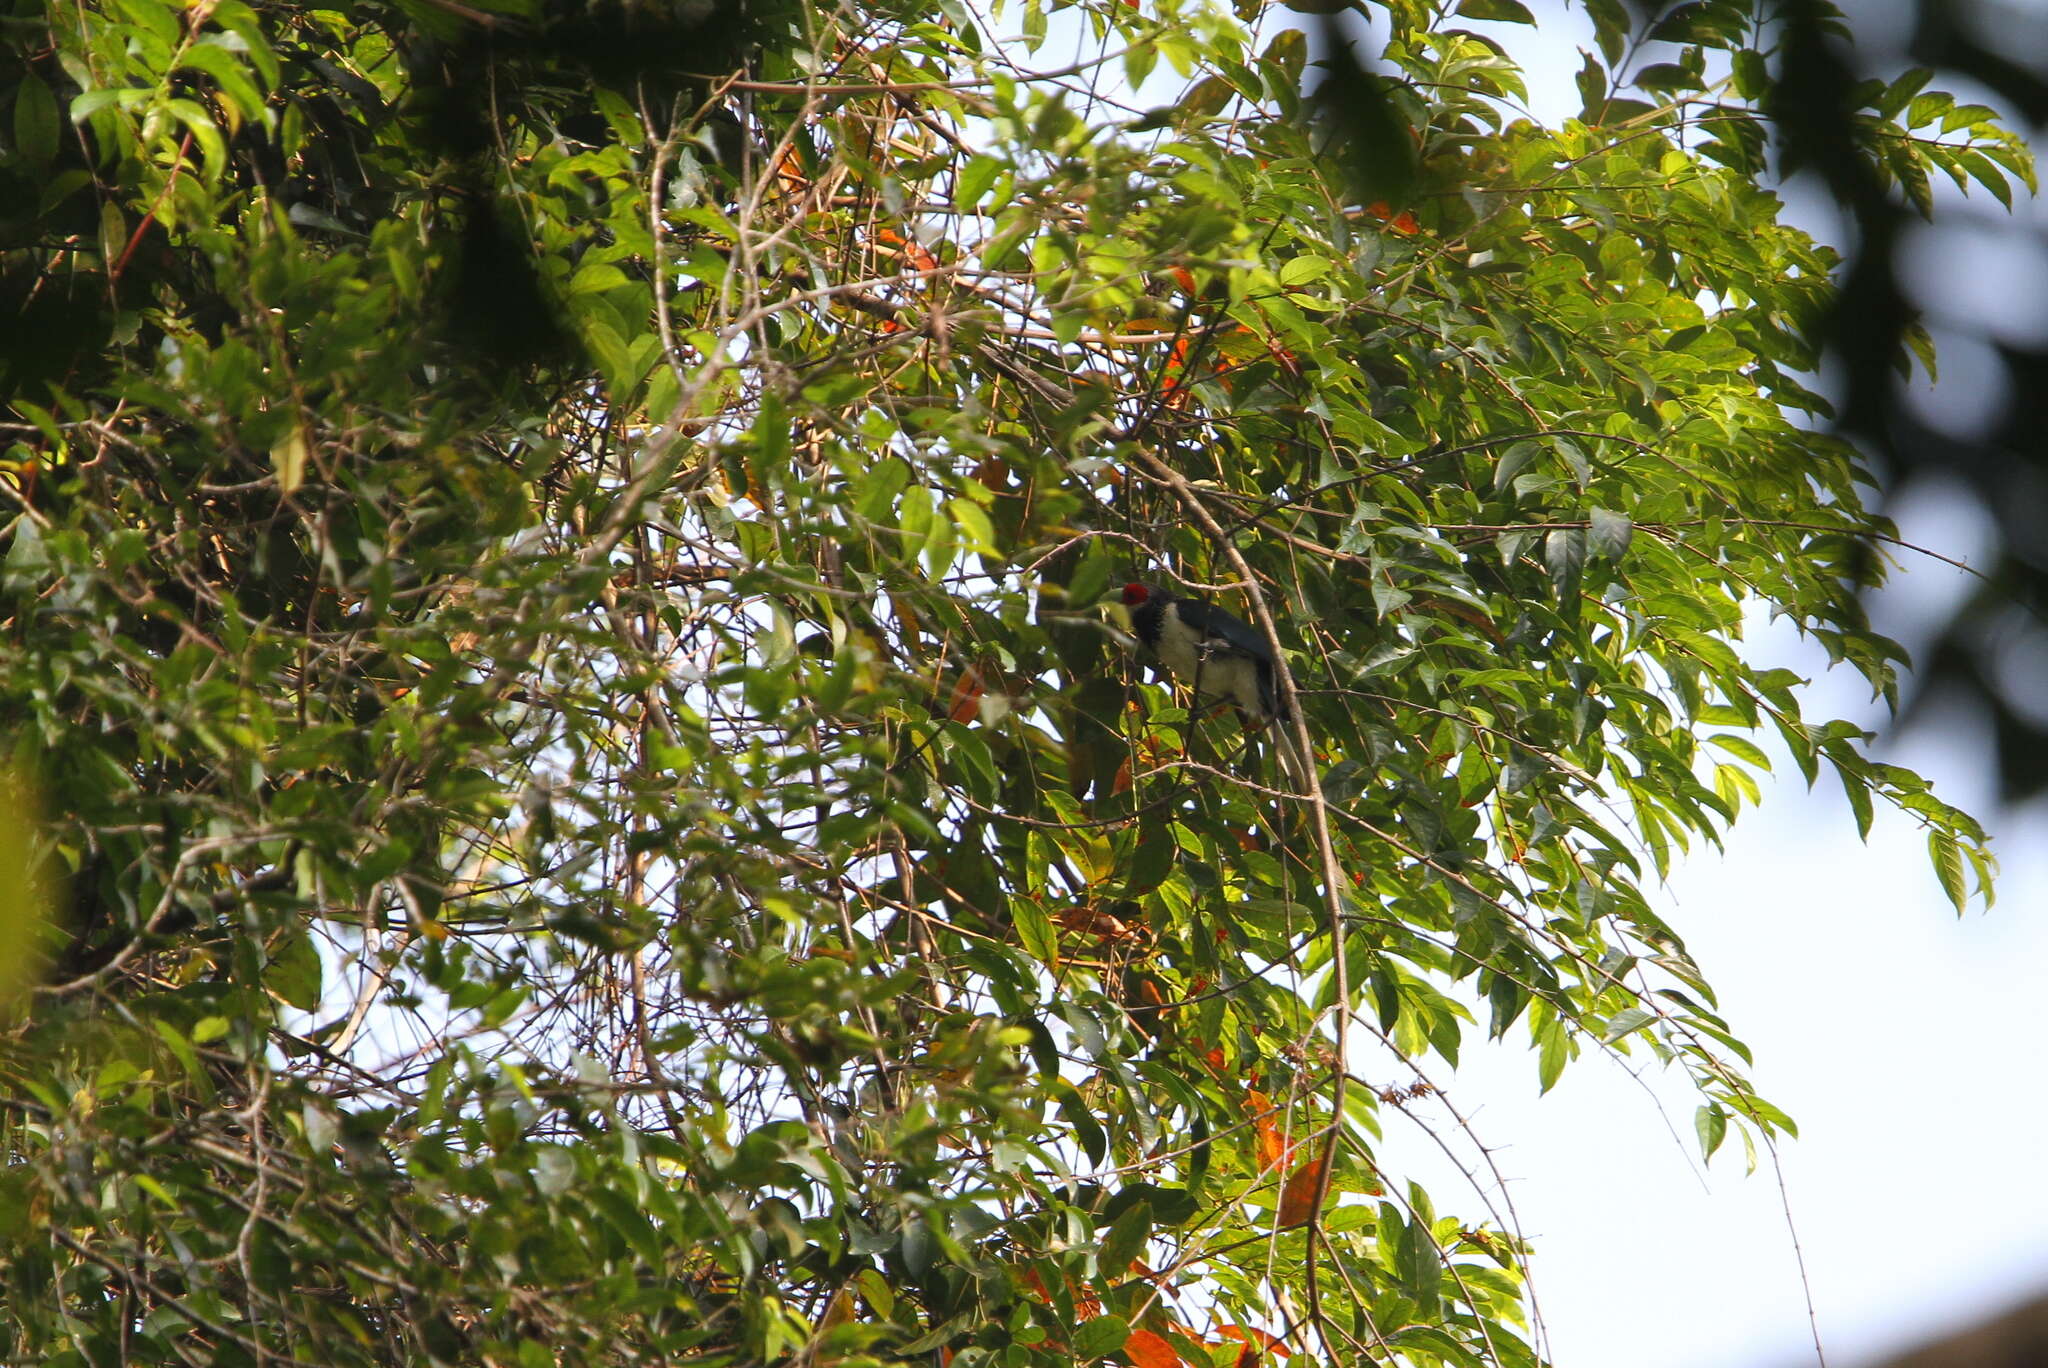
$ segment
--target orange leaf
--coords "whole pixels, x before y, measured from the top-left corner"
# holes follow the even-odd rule
[[[1390,229],[1398,233],[1413,234],[1420,231],[1419,223],[1410,211],[1404,210],[1396,214],[1385,201],[1376,201],[1365,206],[1365,213],[1387,224]]]
[[[936,258],[920,243],[888,227],[882,227],[875,232],[876,240],[887,247],[896,249],[916,270],[933,270],[937,264]]]
[[[1276,1169],[1287,1160],[1289,1148],[1270,1116],[1262,1115],[1255,1120],[1258,1155],[1262,1171]]]
[[[1225,1325],[1218,1328],[1219,1340],[1241,1342],[1254,1354],[1262,1348],[1280,1356],[1289,1356],[1292,1352],[1282,1340],[1262,1330],[1231,1325]]]
[[[1174,340],[1163,368],[1163,379],[1160,389],[1162,397],[1169,407],[1178,409],[1185,406],[1187,399],[1182,373],[1190,350],[1189,339],[1184,334]]]
[[[809,183],[808,179],[794,157],[794,147],[783,149],[776,161],[772,173],[787,188],[793,190],[803,190]]]
[[[1226,1067],[1226,1057],[1223,1050],[1219,1046],[1210,1049],[1204,1057],[1205,1061],[1212,1070],[1220,1075]]]
[[[1180,1357],[1163,1337],[1149,1330],[1137,1329],[1130,1332],[1124,1347],[1126,1354],[1137,1368],[1177,1368],[1181,1362]]]
[[[953,687],[949,701],[948,715],[951,721],[964,724],[975,720],[979,715],[979,703],[985,691],[983,674],[979,666],[971,666],[960,675]]]
[[[1261,1171],[1276,1169],[1286,1160],[1291,1147],[1286,1144],[1272,1118],[1273,1106],[1269,1099],[1255,1088],[1247,1091],[1246,1107],[1253,1115]]]
[[[1323,1155],[1302,1164],[1286,1181],[1283,1187],[1278,1221],[1284,1226],[1298,1225],[1305,1221],[1314,1213],[1322,1182],[1323,1172],[1329,1163],[1330,1149],[1326,1143]]]

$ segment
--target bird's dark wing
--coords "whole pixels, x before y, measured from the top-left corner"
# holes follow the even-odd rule
[[[1180,618],[1202,638],[1205,645],[1212,653],[1224,650],[1261,662],[1270,663],[1271,653],[1264,635],[1227,612],[1205,603],[1191,600],[1180,600],[1177,605]]]

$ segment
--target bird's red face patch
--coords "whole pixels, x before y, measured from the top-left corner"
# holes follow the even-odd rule
[[[1150,596],[1151,592],[1147,586],[1141,583],[1134,582],[1126,585],[1122,593],[1122,602],[1128,606],[1134,606],[1144,603]]]

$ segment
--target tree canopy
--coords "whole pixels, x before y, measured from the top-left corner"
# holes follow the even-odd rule
[[[1590,1053],[1661,1060],[1697,1085],[1700,1147],[1771,1144],[1792,1122],[1747,1082],[1748,1053],[1649,891],[1672,862],[1755,806],[1773,735],[1806,781],[1838,781],[1861,830],[1881,803],[1914,813],[1949,898],[1990,897],[1984,833],[1846,722],[1804,715],[1798,677],[1744,657],[1745,615],[1768,606],[1893,699],[1903,656],[1860,609],[1896,547],[1855,447],[1829,433],[1813,376],[1838,256],[1780,217],[1767,108],[1789,25],[1771,4],[1689,3],[1652,16],[1596,0],[1576,119],[1539,122],[1498,31],[1533,18],[1516,0],[1372,6],[1387,42],[1368,69],[1334,16],[1242,3],[666,5],[564,0],[109,0],[64,7],[13,0],[1,120],[0,733],[13,758],[0,825],[0,945],[38,950],[0,1043],[2,1357],[17,1364],[594,1364],[1257,1367],[1269,1359],[1518,1365],[1544,1358],[1521,1234],[1447,1079],[1477,1041],[1526,1040],[1544,1087]],[[1133,654],[1117,591],[1133,578],[1209,594],[1274,639],[1319,782],[1292,794],[1232,717],[1206,715]],[[1859,175],[1929,213],[1936,175],[2007,201],[2034,173],[2019,139],[1913,73],[1840,91]],[[1377,1158],[1393,1126],[1424,1126],[1473,1169],[1470,1191],[1433,1194]]]

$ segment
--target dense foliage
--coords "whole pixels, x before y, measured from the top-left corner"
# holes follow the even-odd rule
[[[1656,1057],[1697,1083],[1702,1148],[1788,1130],[1646,884],[1756,801],[1772,733],[1808,779],[1835,775],[1863,828],[1880,802],[1914,811],[1957,906],[1989,876],[1981,831],[1739,649],[1745,611],[1771,604],[1889,696],[1900,654],[1859,612],[1888,544],[1851,448],[1816,431],[1812,338],[1835,263],[1762,188],[1773,20],[1738,3],[1687,5],[1647,27],[1602,0],[1578,117],[1548,128],[1521,113],[1522,75],[1469,20],[1528,21],[1516,0],[1391,6],[1383,78],[1350,71],[1318,121],[1309,35],[1289,10],[1109,1],[987,17],[954,5],[582,7],[570,0],[12,2],[3,90],[0,699],[17,833],[35,787],[66,898],[0,1048],[0,1356],[10,1363],[982,1364],[1534,1363],[1543,1351],[1523,1294],[1527,1248],[1442,1084],[1474,1038],[1526,1038],[1545,1085],[1589,1051]],[[1209,588],[1282,644],[1320,791],[1284,794],[1230,717],[1202,717],[1130,655],[1115,591],[1131,577]],[[1868,172],[1912,197],[1937,173],[2005,195],[2033,173],[2017,141],[1911,75],[1854,92]],[[1383,1125],[1428,1126],[1473,1165],[1472,1191],[1434,1196],[1376,1161]],[[36,935],[15,858],[0,945]]]

